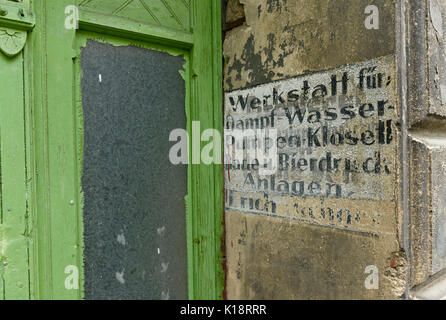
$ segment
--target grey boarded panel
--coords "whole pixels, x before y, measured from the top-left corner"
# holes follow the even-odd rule
[[[179,73],[185,61],[183,57],[131,46],[118,47],[89,40],[81,54],[84,136],[82,186],[84,195],[84,237],[85,297],[91,299],[187,299],[187,268],[186,219],[184,197],[187,192],[187,166],[172,166],[169,160],[169,133],[176,128],[186,128],[185,106],[185,83]]]

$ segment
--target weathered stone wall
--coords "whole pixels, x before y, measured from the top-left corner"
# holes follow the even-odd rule
[[[245,11],[246,21],[245,25],[227,32],[224,44],[225,70],[225,90],[231,90],[321,70],[325,70],[394,53],[395,49],[394,2],[387,0],[372,1],[380,7],[380,30],[367,30],[364,26],[364,8],[371,2],[367,0],[318,0],[314,1],[302,0],[241,0]],[[228,20],[233,20],[230,13]]]
[[[282,149],[283,157],[295,156],[298,170],[284,170],[280,159],[278,172],[272,176],[263,176],[255,166],[241,169],[233,165],[225,166],[226,222],[227,294],[228,299],[400,299],[414,285],[421,283],[446,266],[446,211],[446,141],[445,116],[446,88],[443,28],[446,5],[444,0],[412,1],[406,6],[399,1],[385,0],[246,0],[234,1],[228,0],[226,21],[234,21],[245,15],[246,23],[226,32],[224,44],[225,127],[227,131],[259,123],[278,130],[279,140],[290,137],[290,132],[301,132],[299,143]],[[365,9],[371,3],[379,9],[379,29],[365,28]],[[316,169],[321,160],[326,161],[328,153],[339,160],[340,165],[331,171],[322,165]],[[314,170],[300,170],[305,161],[312,157],[316,159]],[[338,116],[327,116],[327,110],[337,112]],[[333,76],[339,87],[333,90]],[[320,141],[313,141],[318,130]],[[377,280],[370,280],[376,270]],[[359,141],[349,139],[356,134]],[[345,84],[345,92],[339,89]]]
[[[413,1],[411,9],[406,13],[413,30],[409,33],[407,46],[410,50],[407,59],[406,71],[408,75],[407,90],[408,101],[407,108],[404,112],[407,118],[407,152],[405,156],[408,162],[407,194],[409,231],[407,240],[410,246],[411,268],[410,286],[420,285],[430,277],[446,267],[446,104],[446,36],[444,30],[446,22],[446,0],[429,0],[425,1]]]

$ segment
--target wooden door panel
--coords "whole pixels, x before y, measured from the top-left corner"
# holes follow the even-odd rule
[[[79,39],[89,33],[94,33],[96,39],[112,38],[123,42],[187,57],[187,70],[182,75],[186,88],[185,101],[186,127],[190,135],[193,121],[200,121],[202,131],[211,128],[221,130],[222,122],[220,1],[200,0],[77,0],[73,11],[73,0],[0,0],[0,31],[6,27],[26,35],[21,42],[10,42],[0,52],[0,81],[7,81],[0,89],[2,108],[0,115],[1,196],[2,220],[0,227],[1,264],[0,271],[0,298],[35,299],[84,299],[84,194],[82,189],[83,167],[83,137],[82,93],[79,89],[82,77],[79,60],[81,47]],[[187,282],[188,297],[195,299],[222,298],[224,278],[222,263],[223,172],[221,164],[203,165],[187,166],[187,194],[184,208],[187,213]],[[66,23],[73,12],[78,19],[77,28],[68,28]],[[4,43],[5,32],[0,32],[0,48]]]
[[[163,26],[185,31],[190,31],[190,11],[191,7],[190,0],[85,0],[79,2],[79,7],[87,9],[99,11],[108,14],[126,18],[138,20]]]

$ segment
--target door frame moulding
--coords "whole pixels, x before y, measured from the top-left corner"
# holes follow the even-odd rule
[[[32,187],[31,206],[34,228],[33,265],[31,277],[34,288],[32,298],[43,299],[83,299],[82,271],[79,289],[67,290],[63,283],[67,279],[66,266],[77,266],[82,270],[82,242],[79,216],[82,212],[79,180],[81,169],[77,164],[78,159],[76,123],[76,87],[75,82],[80,71],[75,65],[77,49],[73,47],[77,31],[86,31],[188,51],[190,59],[187,83],[190,89],[187,113],[187,128],[191,142],[192,121],[200,121],[202,131],[213,127],[222,132],[222,51],[220,1],[198,0],[191,1],[190,12],[193,32],[187,32],[79,8],[78,13],[78,30],[64,30],[65,8],[72,5],[72,0],[33,0],[36,24],[27,41],[30,53],[25,63],[32,74],[28,76],[32,87],[30,97],[30,120],[27,124],[27,130],[32,133],[29,144],[32,148]],[[189,299],[223,299],[224,278],[222,245],[223,227],[223,165],[190,165],[188,169],[188,194],[186,201],[188,225]]]

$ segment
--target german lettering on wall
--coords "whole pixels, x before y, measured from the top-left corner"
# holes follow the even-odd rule
[[[373,235],[395,232],[392,228],[395,214],[398,164],[396,121],[398,117],[394,64],[394,56],[388,56],[377,59],[334,69],[225,93],[225,113],[224,117],[225,137],[232,145],[231,151],[226,152],[225,171],[225,208],[248,214],[265,215],[328,227],[340,228]],[[275,147],[277,151],[275,172],[262,172],[267,163],[258,158],[246,157],[241,160],[232,155],[237,150],[242,150],[246,156],[250,149]],[[236,132],[245,132],[249,130],[270,130],[275,132],[274,139],[265,138],[264,144],[250,143],[248,139],[229,139]]]

